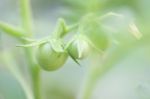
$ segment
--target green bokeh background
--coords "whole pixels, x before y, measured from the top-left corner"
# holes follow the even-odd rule
[[[124,59],[121,61],[104,75],[98,82],[94,91],[92,95],[92,99],[150,99],[150,50],[149,46],[145,46],[136,49]],[[50,34],[55,26],[56,22],[59,17],[63,17],[68,24],[74,23],[80,19],[82,15],[86,14],[90,7],[94,1],[90,0],[31,0],[32,4],[33,14],[35,27],[34,27],[37,34],[35,38],[41,38],[46,36]],[[120,35],[126,35],[126,24],[132,20],[134,20],[142,33],[145,34],[150,32],[150,23],[149,19],[150,15],[150,0],[97,0],[97,7],[92,7],[91,11],[98,11],[99,14],[102,15],[108,12],[115,12],[124,15],[125,19],[123,20],[119,18],[113,17],[108,18],[102,25],[112,27],[105,30],[111,37],[114,32],[114,36],[116,37]],[[81,61],[81,67],[74,62],[70,59],[64,66],[64,67],[54,72],[48,72],[42,71],[41,79],[42,83],[42,93],[43,99],[76,99],[80,90],[86,73],[87,67],[89,63],[88,59]],[[0,99],[26,99],[23,91],[21,87],[18,82],[12,74],[8,69],[1,56],[3,52],[13,52],[14,61],[17,65],[20,70],[24,75],[28,82],[30,82],[27,68],[26,63],[22,49],[15,46],[18,42],[14,39],[4,33],[0,32],[0,92]],[[16,25],[20,24],[18,0],[0,0],[0,20]]]

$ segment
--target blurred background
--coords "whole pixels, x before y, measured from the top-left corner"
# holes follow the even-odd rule
[[[69,25],[70,24],[77,22],[81,17],[87,13],[96,11],[95,12],[101,15],[111,12],[122,14],[126,18],[122,19],[114,17],[108,18],[103,24],[104,26],[108,26],[111,28],[105,28],[107,33],[111,35],[114,33],[125,33],[125,32],[126,24],[133,20],[136,23],[141,33],[145,34],[150,32],[150,19],[150,0],[31,0],[32,9],[34,20],[35,27],[34,27],[36,34],[36,38],[41,38],[49,35],[53,30],[56,24],[58,18],[63,17]],[[129,55],[110,70],[101,78],[97,84],[92,96],[92,99],[150,99],[150,48],[147,46],[136,49]],[[41,79],[42,83],[42,89],[43,99],[76,99],[78,95],[80,90],[86,73],[87,67],[89,63],[88,59],[81,62],[81,67],[74,62],[70,59],[69,59],[62,69],[52,72],[48,72],[42,71]],[[7,67],[16,65],[23,74],[26,79],[26,82],[30,82],[26,62],[24,58],[24,53],[21,48],[16,48],[17,40],[12,38],[1,31],[0,34],[0,99],[16,99],[26,99],[22,88],[16,79]],[[0,20],[14,25],[20,25],[19,8],[18,0],[0,0]],[[15,61],[7,62],[7,63],[3,61],[3,53],[11,53]],[[125,35],[127,34],[120,34]]]

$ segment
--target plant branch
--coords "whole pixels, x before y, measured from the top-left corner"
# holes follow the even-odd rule
[[[77,28],[78,24],[77,23],[69,26],[67,26],[64,19],[61,18],[59,19],[58,20],[55,31],[53,32],[53,36],[57,38],[62,38],[68,34],[70,32],[76,28]]]
[[[10,25],[3,22],[0,22],[0,30],[1,30],[9,35],[13,36],[14,37],[19,38],[25,36],[24,31],[20,29]]]

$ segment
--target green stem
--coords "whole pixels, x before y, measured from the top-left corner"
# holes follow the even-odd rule
[[[54,37],[57,38],[62,38],[68,34],[70,32],[76,28],[77,28],[78,24],[77,23],[70,26],[67,26],[64,20],[60,18],[58,21],[56,28],[53,34]]]
[[[0,22],[0,30],[1,30],[9,35],[13,36],[14,37],[19,38],[25,36],[24,31],[23,31],[20,29],[10,25],[3,22]]]
[[[34,60],[33,55],[33,49],[31,48],[25,48],[26,55],[29,66],[30,71],[31,73],[32,85],[34,94],[34,98],[37,99],[41,99],[40,84],[40,72],[39,65],[38,67]],[[28,37],[32,37],[33,35],[33,27],[32,27],[33,25],[30,5],[30,1],[28,0],[20,0],[20,5],[21,15],[22,21],[22,25],[24,29],[27,33]],[[22,42],[25,43],[27,42]]]
[[[34,73],[33,71],[32,73],[34,74],[32,74],[33,76],[32,80],[33,78],[33,85],[34,83],[33,88],[35,96],[35,99],[41,99],[41,89],[40,91],[41,87],[40,84],[41,86],[40,75],[41,71],[40,73],[40,68],[35,68],[37,67],[33,68]],[[40,67],[37,65],[36,65],[36,66]]]
[[[28,32],[29,37],[30,36],[34,34],[33,33],[32,29],[33,27],[32,28],[33,24],[32,20],[33,22],[32,18],[30,6],[30,4],[29,0],[20,0],[20,10],[21,8],[20,12],[21,10],[22,25],[26,32]]]
[[[41,99],[41,92],[40,91],[41,87],[39,86],[41,86],[40,79],[40,68],[39,67],[34,60],[33,55],[33,49],[31,48],[25,48],[26,56],[28,58],[26,58],[28,62],[29,67],[31,75],[32,85],[34,95],[34,99]]]

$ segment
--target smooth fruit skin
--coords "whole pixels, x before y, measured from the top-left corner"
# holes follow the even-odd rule
[[[37,48],[36,57],[37,61],[41,67],[42,68],[47,71],[53,71],[58,69],[64,65],[68,57],[68,55],[65,51],[63,52],[57,52],[53,50],[50,43],[46,43],[41,45],[40,45],[38,49]]]
[[[76,59],[83,59],[89,55],[89,50],[90,52],[89,48],[90,49],[88,42],[80,35],[80,37],[78,37],[73,41],[71,43],[68,48],[68,51],[71,55],[72,56]]]

